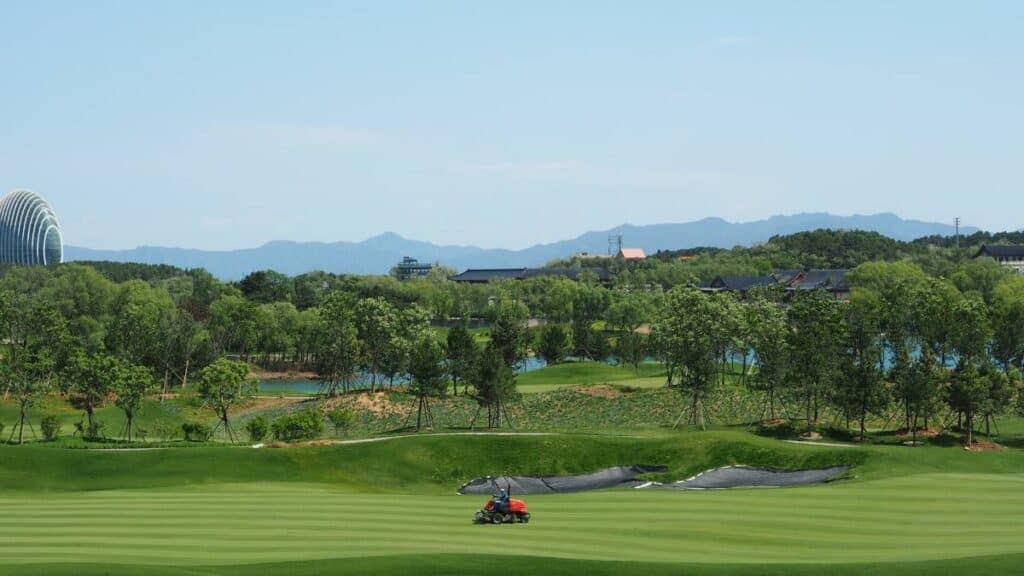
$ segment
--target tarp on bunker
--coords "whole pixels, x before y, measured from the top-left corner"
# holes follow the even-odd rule
[[[560,476],[504,476],[476,478],[458,488],[459,494],[494,494],[500,489],[507,489],[512,494],[564,493],[622,487],[635,487],[644,483],[636,478],[642,474],[652,472],[665,472],[666,466],[641,466],[637,465],[608,468],[587,474]]]
[[[737,465],[711,469],[688,479],[666,484],[651,483],[642,487],[681,489],[716,489],[742,487],[783,487],[825,483],[836,479],[845,474],[850,468],[849,466],[835,466],[821,469],[799,470],[784,470]]]

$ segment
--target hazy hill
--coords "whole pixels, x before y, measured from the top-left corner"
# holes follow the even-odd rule
[[[307,242],[273,241],[256,248],[222,251],[143,246],[127,250],[97,250],[65,245],[65,260],[111,260],[173,265],[186,268],[201,267],[224,279],[237,279],[254,270],[272,269],[291,275],[313,270],[322,270],[339,273],[384,274],[404,256],[412,256],[422,261],[439,262],[457,269],[478,267],[538,266],[556,258],[566,257],[581,251],[603,253],[607,250],[609,235],[622,234],[625,246],[642,248],[650,254],[660,249],[677,249],[698,246],[730,247],[764,242],[772,236],[822,228],[839,229],[857,229],[875,231],[895,239],[907,241],[924,236],[954,234],[953,225],[913,220],[905,220],[893,214],[838,216],[825,213],[811,213],[777,217],[735,224],[719,218],[708,218],[691,222],[636,226],[627,224],[608,230],[587,232],[575,238],[518,250],[486,249],[470,246],[444,246],[408,239],[389,232],[358,242]],[[965,227],[960,231],[968,235],[978,229]]]

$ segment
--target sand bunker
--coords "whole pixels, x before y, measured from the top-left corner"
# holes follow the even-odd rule
[[[565,476],[505,476],[476,478],[458,488],[459,494],[493,494],[503,488],[514,494],[566,493],[613,488],[653,488],[686,490],[697,489],[721,489],[743,487],[783,487],[825,483],[838,479],[850,470],[850,466],[835,466],[821,469],[803,470],[783,470],[768,468],[759,468],[739,465],[712,469],[687,479],[665,484],[654,482],[646,482],[638,478],[641,474],[666,471],[665,467],[645,466],[612,467],[588,474]]]

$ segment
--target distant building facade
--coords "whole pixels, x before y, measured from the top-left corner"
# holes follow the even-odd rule
[[[1008,245],[983,245],[979,250],[975,257],[991,257],[1002,265],[1013,269],[1019,273],[1024,273],[1024,246]]]
[[[49,203],[35,193],[25,190],[15,190],[0,199],[0,263],[31,265],[44,265],[61,263],[63,259],[63,243],[58,220]]]
[[[434,267],[434,265],[429,263],[422,263],[414,258],[406,256],[395,267],[395,275],[399,281],[403,281],[427,276]]]
[[[620,248],[616,256],[618,258],[626,260],[644,260],[646,257],[644,250],[640,248]]]
[[[781,270],[767,276],[718,276],[699,287],[703,292],[735,292],[743,295],[756,288],[778,286],[788,294],[796,292],[822,289],[832,294],[837,298],[844,299],[848,297],[850,290],[846,281],[847,269],[812,269],[807,271],[797,270]]]

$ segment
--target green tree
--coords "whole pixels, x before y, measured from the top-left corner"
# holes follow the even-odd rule
[[[785,312],[781,305],[765,296],[754,296],[745,306],[745,319],[756,366],[752,376],[746,383],[750,388],[763,394],[765,399],[765,407],[762,411],[762,419],[766,411],[769,419],[776,420],[776,405],[787,384],[790,352],[787,340],[787,328]]]
[[[473,372],[474,398],[478,405],[478,409],[471,423],[471,427],[475,426],[480,410],[487,408],[487,428],[500,428],[503,420],[510,423],[505,404],[515,396],[515,380],[513,371],[505,362],[501,351],[493,344],[487,346],[478,357],[477,366]]]
[[[840,303],[822,289],[797,293],[792,300],[787,316],[789,325],[790,375],[793,390],[804,406],[808,434],[812,431],[821,409],[837,381],[841,348],[845,338],[843,317]]]
[[[846,339],[840,364],[841,376],[835,392],[835,402],[845,415],[853,415],[859,423],[861,440],[866,440],[866,420],[869,415],[878,413],[888,406],[888,394],[883,381],[882,360],[884,351],[882,329],[884,307],[881,296],[872,289],[854,288],[850,302],[845,306]]]
[[[452,381],[453,393],[457,394],[457,387],[461,383],[465,389],[468,385],[468,379],[475,365],[479,352],[479,348],[472,335],[462,322],[452,327],[447,334],[445,352],[449,377]]]
[[[70,397],[71,403],[83,411],[85,419],[84,425],[80,425],[83,436],[87,439],[98,439],[102,432],[102,424],[96,420],[96,410],[105,403],[123,377],[123,361],[116,357],[105,353],[86,354],[80,351],[72,357],[68,367],[68,376],[72,384],[72,393]]]
[[[635,371],[639,372],[640,366],[646,357],[647,351],[647,338],[642,334],[634,331],[620,332],[616,339],[616,353],[621,363],[631,365]]]
[[[0,326],[5,352],[0,360],[0,377],[4,381],[5,394],[13,397],[18,404],[19,416],[17,425],[12,429],[11,438],[17,433],[19,445],[24,441],[24,428],[28,420],[28,410],[53,387],[54,370],[64,361],[70,338],[64,319],[54,308],[37,302],[22,294],[0,290]]]
[[[1009,373],[1011,368],[1024,369],[1024,276],[1014,275],[1001,280],[995,287],[991,312],[992,325],[994,332],[992,347],[994,356],[1002,365],[1005,373]]]
[[[322,383],[322,387],[329,396],[336,396],[340,385],[345,391],[356,377],[361,356],[361,348],[357,336],[357,330],[352,311],[354,304],[353,297],[340,291],[328,295],[320,309],[315,338],[315,369]]]
[[[384,298],[380,297],[360,299],[356,304],[354,313],[359,340],[363,345],[365,366],[370,375],[371,392],[375,390],[378,375],[382,373],[384,360],[389,342],[395,337],[400,328],[401,319],[398,310]]]
[[[243,362],[233,361],[221,358],[207,366],[200,372],[198,391],[199,396],[218,416],[218,427],[223,427],[227,436],[230,441],[235,441],[235,435],[230,423],[230,410],[243,401],[253,396],[255,392],[255,384],[249,378],[249,365]]]
[[[153,383],[152,373],[147,367],[123,361],[116,361],[112,367],[113,371],[111,375],[112,388],[116,395],[115,403],[123,412],[125,417],[124,434],[128,442],[132,442],[132,435],[136,416],[141,408],[146,397],[152,389]]]
[[[560,363],[568,353],[569,345],[569,338],[565,329],[560,324],[547,324],[540,329],[538,336],[537,353],[548,365],[552,365]]]
[[[256,305],[240,295],[226,294],[209,304],[209,319],[207,325],[214,354],[219,355],[229,351],[248,358],[257,344]]]
[[[291,279],[285,275],[272,270],[253,271],[239,282],[238,286],[245,297],[254,302],[264,304],[278,302],[292,302],[294,287]]]
[[[689,288],[678,287],[673,289],[666,295],[665,304],[652,329],[658,333],[664,356],[674,367],[674,371],[678,376],[679,390],[689,398],[689,423],[705,428],[706,412],[705,403],[712,393],[717,383],[717,377],[722,366],[720,360],[721,352],[732,335],[727,332],[732,320],[726,317],[730,310],[718,299]]]
[[[501,353],[503,359],[510,368],[515,366],[526,357],[529,338],[529,334],[527,330],[527,321],[528,311],[525,305],[518,302],[503,301],[495,305],[491,313],[491,341]]]
[[[416,431],[420,430],[424,424],[429,427],[434,427],[433,415],[430,406],[430,398],[442,394],[446,385],[445,378],[444,355],[441,347],[431,335],[425,335],[417,341],[412,350],[410,359],[409,372],[412,379],[409,388],[410,393],[416,396],[418,401]]]

